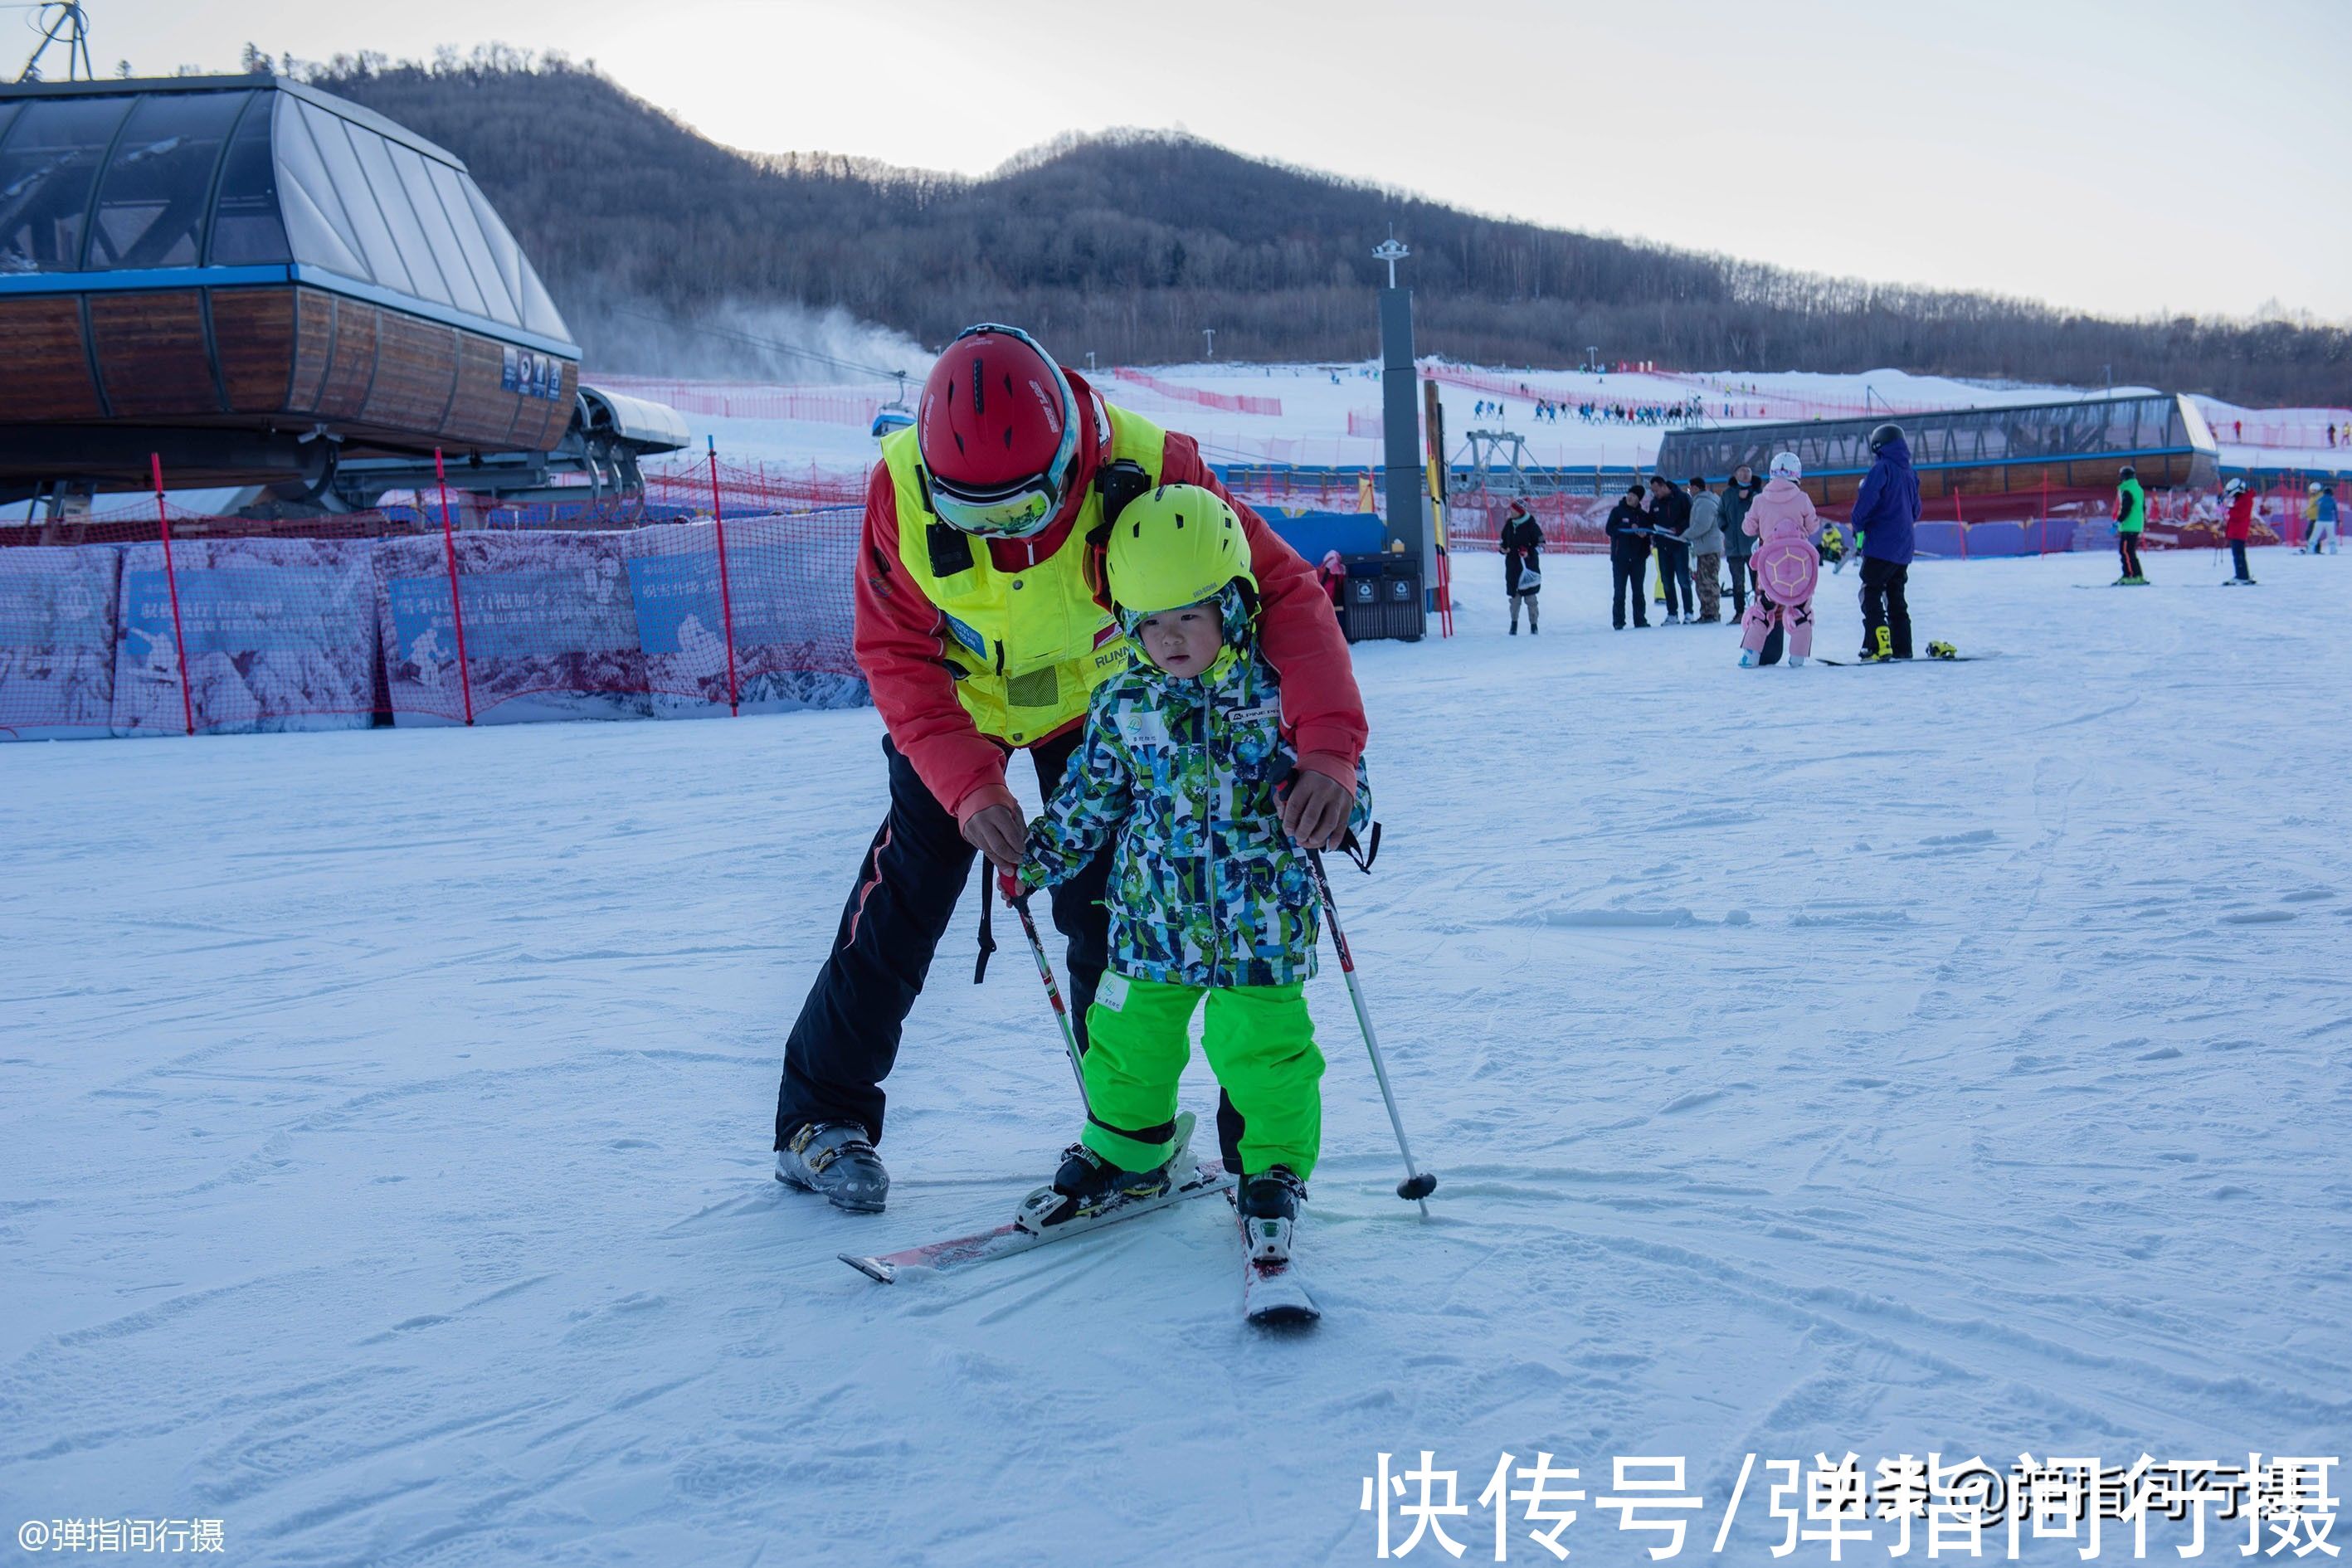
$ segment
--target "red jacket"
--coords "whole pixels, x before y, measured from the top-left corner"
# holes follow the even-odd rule
[[[2231,501],[2227,514],[2225,536],[2228,541],[2249,541],[2252,535],[2252,521],[2254,500],[2251,490],[2242,492]]]
[[[877,461],[868,481],[855,616],[854,653],[893,741],[931,792],[962,823],[990,805],[1018,805],[1004,779],[1008,747],[979,731],[960,702],[941,651],[947,632],[942,616],[899,563],[896,489],[886,465]],[[1307,564],[1247,507],[1231,498],[1202,462],[1194,438],[1171,431],[1162,455],[1161,481],[1207,487],[1233,504],[1244,527],[1260,594],[1260,643],[1281,681],[1284,726],[1303,766],[1326,774],[1352,791],[1368,727],[1346,645],[1328,597]],[[1081,453],[1064,514],[1034,539],[989,542],[994,564],[1009,572],[1047,558],[1064,545],[1097,466],[1104,421],[1098,416],[1082,429]],[[1098,409],[1098,396],[1077,374],[1068,377],[1083,405]]]

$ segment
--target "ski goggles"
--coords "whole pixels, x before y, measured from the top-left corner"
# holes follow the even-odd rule
[[[1050,525],[1059,509],[1075,441],[1065,441],[1066,451],[1051,472],[999,488],[982,489],[955,485],[935,474],[926,474],[926,487],[933,513],[943,522],[959,531],[988,538],[1018,539],[1035,535]]]

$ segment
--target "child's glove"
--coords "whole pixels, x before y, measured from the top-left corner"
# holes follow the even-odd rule
[[[1025,902],[1032,890],[1024,884],[1018,872],[996,871],[1000,896],[1008,906],[1017,906]]]

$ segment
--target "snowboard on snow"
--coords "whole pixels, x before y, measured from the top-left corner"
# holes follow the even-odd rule
[[[840,1259],[878,1283],[894,1283],[904,1269],[957,1270],[1084,1234],[1198,1196],[1231,1189],[1234,1178],[1216,1161],[1197,1162],[1163,1194],[1114,1203],[1093,1215],[1032,1231],[1011,1220],[986,1230],[876,1255],[841,1253]],[[1173,1163],[1183,1170],[1196,1118],[1189,1111],[1179,1115]]]

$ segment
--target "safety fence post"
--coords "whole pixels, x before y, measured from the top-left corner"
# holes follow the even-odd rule
[[[159,453],[151,453],[151,468],[156,500],[163,554],[173,626],[175,651],[183,699],[185,732],[192,738],[195,732],[193,718],[193,702],[172,544],[172,540]]]
[[[1955,517],[1958,537],[1960,560],[1968,560],[1968,528],[1962,508],[1960,488],[1955,483],[1952,493],[1955,509]]]
[[[446,564],[449,584],[457,665],[460,676],[465,723],[470,727],[476,721],[470,692],[470,672],[467,654],[458,575],[455,555],[451,512],[442,448],[436,447],[435,452],[436,478],[442,504]]]
[[[707,435],[711,495],[722,605],[723,633],[726,650],[730,716],[740,716],[740,708],[729,563],[715,452],[715,436]]]

